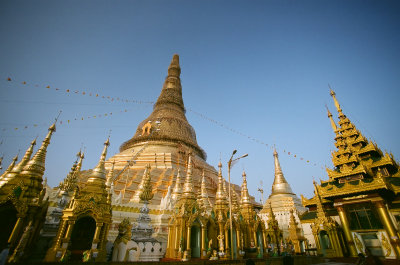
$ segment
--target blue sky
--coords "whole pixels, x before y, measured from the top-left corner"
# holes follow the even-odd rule
[[[334,135],[326,114],[325,103],[337,118],[327,83],[335,90],[344,112],[365,136],[374,140],[382,150],[392,151],[397,161],[400,156],[399,126],[400,42],[400,4],[396,1],[0,1],[0,142],[0,155],[4,154],[4,168],[20,148],[21,156],[35,136],[42,141],[50,124],[61,110],[63,124],[59,125],[49,147],[45,173],[51,186],[55,186],[66,175],[82,145],[87,149],[83,169],[94,168],[99,158],[103,143],[111,129],[110,156],[118,152],[119,146],[133,135],[139,122],[151,114],[152,104],[123,103],[81,94],[82,91],[118,98],[155,101],[159,94],[173,53],[179,53],[182,71],[181,77],[187,118],[196,131],[199,144],[207,153],[209,163],[216,166],[221,156],[225,166],[233,149],[238,149],[238,154],[249,153],[232,171],[232,181],[241,184],[241,170],[246,169],[251,194],[260,197],[257,189],[262,179],[266,197],[270,192],[274,172],[271,146],[276,145],[285,176],[296,193],[312,196],[312,179],[328,179],[324,166],[332,167],[331,156]],[[203,114],[249,136],[264,141],[268,146],[257,143],[214,124],[200,117],[189,109]],[[80,93],[67,93],[66,88]],[[106,117],[97,115],[112,112]]]

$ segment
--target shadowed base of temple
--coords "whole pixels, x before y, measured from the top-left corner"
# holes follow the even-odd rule
[[[165,258],[160,261],[163,262],[168,263],[168,265],[181,265],[186,264],[203,265],[226,264],[244,265],[248,264],[249,260],[244,259],[240,260],[220,260],[212,261],[208,260],[194,259],[190,261],[184,262]],[[160,262],[76,262],[70,261],[72,262],[64,262],[61,264],[70,264],[68,265],[82,264],[91,265],[89,264],[98,265],[130,265],[134,264],[141,265],[159,265]],[[328,260],[322,257],[312,256],[293,256],[294,263],[292,264],[297,265],[320,264],[325,262]],[[283,264],[283,257],[270,257],[272,258],[260,259],[250,259],[255,265],[279,265]],[[12,263],[18,265],[36,265],[40,264],[49,265],[60,265],[60,262],[23,262],[19,263]]]

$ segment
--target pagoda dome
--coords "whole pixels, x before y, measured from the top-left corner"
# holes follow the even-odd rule
[[[184,144],[191,148],[196,154],[205,160],[206,158],[206,154],[202,148],[197,143],[195,130],[193,128],[186,119],[184,105],[182,95],[182,88],[180,78],[181,69],[179,63],[179,56],[175,54],[168,69],[168,75],[165,80],[161,93],[153,107],[153,111],[148,118],[144,120],[139,124],[133,137],[129,140],[123,143],[120,147],[120,152],[132,148],[133,146],[147,142],[163,141]]]

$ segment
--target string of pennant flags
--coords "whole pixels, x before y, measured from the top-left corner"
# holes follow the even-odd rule
[[[147,101],[128,99],[117,97],[108,96],[102,95],[98,93],[89,92],[85,90],[62,89],[48,85],[43,86],[48,90],[70,93],[79,95],[99,98],[113,102],[133,103],[138,104],[145,104],[150,105],[155,103],[152,101]],[[243,133],[228,126],[223,123],[213,119],[190,108],[185,108],[189,111],[199,117],[236,134],[246,138],[254,142],[262,145],[268,147],[266,148],[274,149],[275,147],[256,138]],[[92,119],[105,117],[114,115],[110,112],[89,116],[84,116],[71,119],[63,120],[58,121],[59,124],[68,124],[75,121],[82,121],[88,119]],[[305,161],[308,165],[318,166],[317,164],[308,159],[302,157],[290,151],[286,151],[284,148],[283,153],[293,158],[300,159],[301,161]],[[6,129],[8,128],[3,128],[2,132],[9,130],[13,130],[14,131],[27,129],[32,127],[36,127],[39,125],[35,124],[32,125],[28,125]],[[6,82],[12,82],[19,83],[23,85],[32,85],[35,87],[41,87],[37,84],[31,84],[25,81],[16,81],[10,77],[6,77]],[[118,111],[121,113],[129,111],[126,109]],[[320,169],[325,169],[322,165]]]
[[[105,113],[89,116],[84,116],[78,117],[71,119],[62,120],[58,120],[57,123],[61,125],[65,124],[69,124],[75,121],[83,121],[87,119],[92,119],[104,117],[111,116],[117,112],[108,112],[110,113]],[[34,128],[40,126],[47,126],[47,123],[46,125],[40,124],[29,124],[31,125],[26,125],[10,128],[2,128],[1,130],[2,132],[11,131],[25,130],[30,128]],[[117,113],[121,113],[128,112],[128,109],[123,109],[125,110],[121,110]]]
[[[150,101],[145,101],[130,99],[125,99],[118,97],[113,97],[100,94],[99,93],[89,92],[85,90],[66,89],[62,89],[57,87],[55,87],[48,85],[43,86],[47,89],[56,91],[69,93],[74,94],[86,95],[87,96],[105,99],[110,101],[111,102],[115,102],[133,103],[140,104],[154,104],[154,102]],[[20,82],[15,80],[10,77],[7,77],[6,81],[11,82],[19,83],[23,85],[32,85],[37,88],[42,86],[35,84],[29,84],[28,82],[24,81]]]

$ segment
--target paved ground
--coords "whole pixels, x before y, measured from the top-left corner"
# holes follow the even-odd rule
[[[314,264],[315,265],[355,265],[352,263],[345,263],[339,262],[329,261],[329,262]]]

